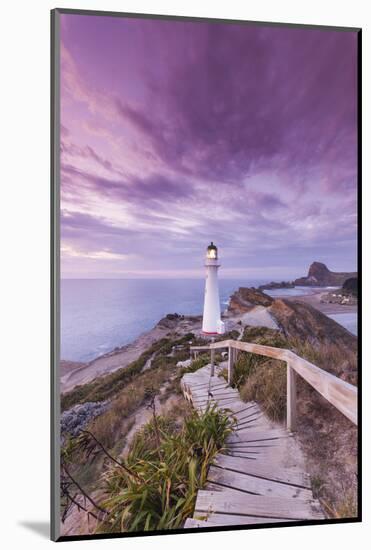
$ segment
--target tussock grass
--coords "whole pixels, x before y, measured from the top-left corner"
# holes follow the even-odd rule
[[[244,383],[241,387],[240,392],[241,398],[245,401],[255,401],[261,404],[264,411],[268,417],[275,421],[283,421],[286,416],[286,366],[281,362],[272,360],[268,360],[252,370]]]
[[[131,383],[128,387],[123,390],[113,402],[111,407],[104,413],[93,420],[89,428],[103,445],[109,449],[114,447],[121,442],[123,438],[128,432],[132,426],[133,420],[129,421],[131,416],[144,401],[146,385],[143,385],[138,387]]]
[[[179,528],[193,512],[197,491],[205,485],[209,466],[232,429],[231,418],[214,408],[210,408],[199,416],[194,410],[186,416],[181,427],[170,416],[157,418],[157,428],[160,433],[160,443],[158,447],[158,436],[154,422],[150,422],[134,439],[127,461],[130,469],[138,475],[139,479],[129,475],[120,467],[113,467],[104,474],[106,498],[102,505],[110,512],[107,520],[98,527],[100,532],[142,531]]]
[[[240,352],[234,366],[233,373],[232,386],[239,389],[241,397],[244,401],[254,401],[258,402],[269,417],[274,420],[280,421],[285,418],[286,410],[286,370],[283,362],[244,352]],[[258,343],[258,344],[283,348],[288,348],[288,342],[279,331],[263,327],[246,327],[241,341]],[[226,378],[227,376],[226,369],[222,374]]]

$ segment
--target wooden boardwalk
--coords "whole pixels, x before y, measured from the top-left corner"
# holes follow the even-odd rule
[[[240,399],[238,391],[230,387],[217,373],[221,367],[215,367],[215,376],[210,377],[211,367],[209,365],[193,373],[185,374],[182,379],[182,387],[184,395],[198,411],[204,411],[209,403],[215,403],[219,409],[227,409],[236,419],[235,431],[227,438],[226,447],[218,456],[210,468],[206,488],[198,492],[193,518],[186,519],[185,528],[272,523],[320,519],[325,518],[318,501],[313,498],[309,477],[304,470],[304,461],[297,443],[287,430],[270,422],[265,416],[255,402],[245,403]]]

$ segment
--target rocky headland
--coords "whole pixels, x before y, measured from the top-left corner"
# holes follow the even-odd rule
[[[324,263],[318,262],[313,262],[308,271],[308,275],[294,280],[294,285],[297,286],[342,286],[348,278],[357,278],[357,272],[331,272]]]
[[[258,286],[259,290],[274,290],[295,288],[297,286],[324,287],[332,286],[337,287],[337,286],[341,287],[347,280],[352,280],[357,279],[357,272],[334,272],[329,270],[327,266],[323,263],[315,261],[310,265],[307,276],[304,276],[291,281],[272,282]]]

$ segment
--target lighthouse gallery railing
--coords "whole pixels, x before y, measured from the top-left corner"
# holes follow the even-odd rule
[[[295,432],[297,421],[297,408],[296,403],[297,399],[296,382],[297,375],[299,375],[336,408],[356,425],[357,423],[357,398],[358,392],[356,387],[323,370],[289,350],[233,340],[212,343],[207,346],[192,346],[190,351],[196,354],[200,351],[211,350],[211,362],[213,366],[215,350],[228,348],[228,383],[232,383],[233,367],[236,360],[238,351],[243,351],[280,360],[286,362],[287,368],[287,429]]]

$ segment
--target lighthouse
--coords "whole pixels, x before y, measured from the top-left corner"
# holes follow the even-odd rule
[[[206,277],[203,315],[202,332],[210,335],[223,334],[225,330],[224,322],[221,321],[219,292],[218,283],[218,269],[220,265],[218,261],[218,251],[216,246],[212,242],[207,248],[205,261],[206,273]]]

